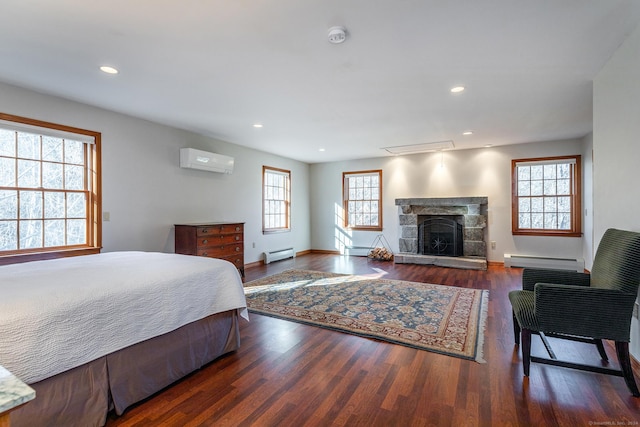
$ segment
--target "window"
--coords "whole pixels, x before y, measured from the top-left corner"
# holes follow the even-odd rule
[[[546,158],[512,160],[512,232],[516,235],[555,235],[576,237],[581,235],[581,156],[565,156]]]
[[[343,173],[343,205],[345,212],[345,227],[355,229],[378,231],[382,231],[382,170],[374,170],[370,171],[348,172]]]
[[[0,264],[73,255],[79,255],[99,252],[101,241],[100,214],[100,133],[4,114],[0,114]]]
[[[286,231],[290,231],[290,199],[291,171],[263,166],[263,233],[268,233]]]

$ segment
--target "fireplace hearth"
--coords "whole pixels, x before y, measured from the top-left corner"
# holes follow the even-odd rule
[[[395,263],[427,264],[458,268],[487,269],[485,235],[488,201],[487,197],[462,197],[460,198],[424,198],[396,199],[395,203],[399,208],[400,237],[399,242],[400,252],[394,256]]]

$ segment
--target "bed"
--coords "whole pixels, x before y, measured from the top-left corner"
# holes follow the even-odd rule
[[[119,416],[130,405],[146,398],[200,367],[239,347],[239,317],[248,318],[241,278],[234,265],[224,260],[184,255],[140,252],[115,252],[4,266],[0,267],[0,364],[36,390],[36,399],[10,414],[12,426],[62,425],[99,426],[106,422],[107,413],[113,409]]]

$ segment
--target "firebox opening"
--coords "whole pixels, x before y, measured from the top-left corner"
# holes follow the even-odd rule
[[[420,254],[427,255],[445,256],[454,257],[463,256],[464,249],[463,242],[463,227],[457,220],[457,216],[432,216],[428,215],[419,223],[418,230],[418,250]]]

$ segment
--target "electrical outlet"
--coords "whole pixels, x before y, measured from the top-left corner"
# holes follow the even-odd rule
[[[496,241],[492,241],[490,242],[491,248],[491,249],[495,250],[496,248]]]
[[[639,303],[637,302],[635,302],[633,308],[633,318],[634,316],[637,320],[639,317],[639,308],[640,310]]]
[[[255,248],[256,246],[255,242],[252,243],[252,248]]]
[[[102,217],[103,221],[107,222],[110,221],[110,212],[103,212]]]

